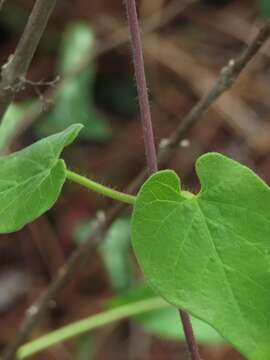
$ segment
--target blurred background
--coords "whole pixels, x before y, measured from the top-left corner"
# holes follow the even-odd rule
[[[122,1],[102,0],[63,0],[58,2],[30,68],[24,91],[20,92],[6,114],[0,129],[0,154],[6,154],[30,144],[40,138],[61,130],[73,123],[83,123],[84,128],[78,140],[65,151],[64,157],[70,168],[112,187],[123,190],[145,165],[145,158],[125,13]],[[195,103],[210,90],[222,67],[239,53],[257,32],[260,26],[270,14],[270,0],[140,0],[138,6],[142,24],[145,62],[157,145],[168,137]],[[1,236],[0,247],[0,348],[13,339],[27,309],[48,285],[60,267],[76,247],[91,235],[92,221],[98,211],[109,208],[113,202],[72,184],[66,184],[59,200],[52,210],[17,233]],[[199,155],[208,151],[221,152],[253,168],[266,182],[270,183],[270,92],[270,43],[249,65],[231,91],[218,100],[191,130],[168,165],[180,175],[186,189],[196,192],[199,187],[194,171],[194,162]],[[143,281],[131,249],[129,227],[130,213],[126,212],[113,224],[99,248],[94,251],[86,263],[52,305],[47,317],[34,329],[33,338],[74,321],[121,304],[133,302],[153,296]],[[177,311],[169,307],[159,311],[153,311],[135,318],[111,324],[40,353],[33,359],[121,360],[188,359],[179,317]],[[0,14],[0,63],[4,64],[16,46],[34,2],[29,0],[6,0]],[[231,360],[242,359],[212,328],[194,319],[194,327],[200,346],[202,358],[206,360]]]

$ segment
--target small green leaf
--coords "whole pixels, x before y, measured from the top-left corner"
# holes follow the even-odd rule
[[[61,83],[57,89],[56,101],[53,109],[42,121],[38,127],[40,133],[46,136],[51,134],[74,123],[74,119],[85,126],[81,137],[87,140],[96,140],[105,141],[110,135],[110,130],[103,117],[97,112],[94,102],[94,93],[95,67],[92,62],[86,67],[81,65],[86,62],[93,51],[94,47],[94,34],[88,24],[81,22],[76,22],[68,26],[64,34],[59,57],[58,72],[62,79]],[[81,68],[82,66],[82,71],[76,71]],[[72,75],[73,71],[76,74]]]
[[[254,173],[246,167],[219,154],[212,153],[203,156],[197,161],[196,168],[202,189],[197,196],[180,190],[179,177],[172,171],[162,171],[152,176],[142,187],[137,197],[132,222],[132,239],[136,254],[147,279],[158,294],[175,306],[186,310],[196,317],[209,323],[250,360],[270,359],[270,317],[269,313],[270,293],[270,191],[267,185]]]
[[[18,230],[28,223],[35,219],[52,207],[59,195],[66,178],[66,170],[64,161],[59,158],[62,150],[74,140],[81,129],[81,125],[77,124],[68,128],[62,132],[41,140],[22,150],[7,156],[0,157],[0,233],[6,233]]]

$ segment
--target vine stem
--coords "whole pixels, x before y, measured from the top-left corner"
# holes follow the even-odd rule
[[[194,334],[191,322],[188,313],[182,310],[179,311],[181,320],[183,325],[183,329],[185,334],[185,336],[190,354],[191,359],[194,360],[200,360],[200,356],[198,347]]]
[[[66,174],[68,179],[78,184],[98,193],[111,198],[118,201],[133,205],[135,202],[136,197],[132,195],[126,194],[121,192],[105,186],[96,182],[76,173],[69,170],[66,170]]]
[[[155,145],[153,131],[150,107],[148,94],[147,89],[145,73],[143,56],[140,32],[139,25],[135,0],[125,0],[126,4],[128,22],[130,31],[134,66],[140,111],[142,125],[143,131],[146,154],[149,174],[155,173],[158,169],[157,162],[157,158]]]
[[[139,103],[140,108],[141,120],[143,131],[147,160],[148,173],[151,174],[155,173],[158,169],[157,156],[154,139],[150,107],[146,81],[144,63],[139,23],[136,6],[136,0],[125,0],[127,12],[127,16],[131,38],[131,42],[134,66]],[[200,360],[200,357],[196,340],[193,331],[191,322],[188,314],[184,311],[180,310],[180,315],[191,359],[194,360]]]

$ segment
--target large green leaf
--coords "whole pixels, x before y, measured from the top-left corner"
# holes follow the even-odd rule
[[[59,158],[62,150],[74,140],[82,126],[77,124],[69,127],[64,131],[41,140],[22,150],[7,156],[0,157],[0,233],[6,233],[18,230],[28,223],[38,217],[53,206],[58,197],[66,178],[66,170],[64,161]]]
[[[254,173],[246,167],[219,154],[212,153],[203,156],[197,161],[196,169],[202,188],[199,194],[195,195],[181,190],[178,176],[172,171],[162,171],[152,176],[142,187],[137,197],[132,222],[132,240],[138,259],[147,279],[158,294],[177,307],[184,309],[215,327],[225,338],[251,360],[270,360],[270,316],[269,312],[270,296],[270,191],[267,185]]]

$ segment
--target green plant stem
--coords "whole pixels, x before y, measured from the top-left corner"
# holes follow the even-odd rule
[[[96,182],[78,174],[69,170],[66,171],[67,177],[68,179],[78,184],[98,193],[111,198],[115,200],[133,205],[135,202],[136,197],[131,195],[120,192],[113,189],[100,184]]]
[[[138,301],[138,302],[125,305],[109,310],[103,312],[99,314],[91,316],[83,320],[70,324],[28,343],[20,347],[17,352],[18,359],[24,359],[37,353],[49,347],[60,343],[89,331],[111,323],[117,321],[146,312],[164,308],[169,306],[163,299],[156,297],[150,299]]]

